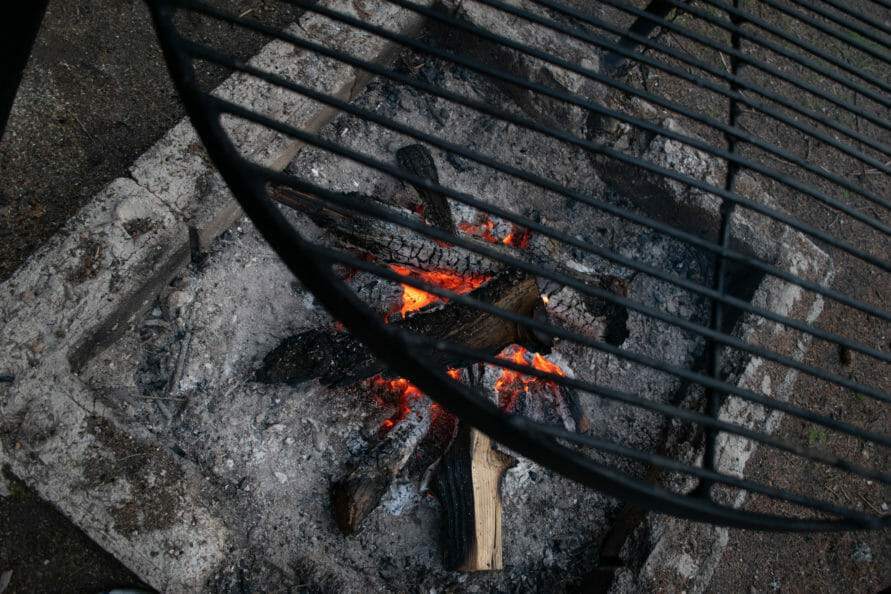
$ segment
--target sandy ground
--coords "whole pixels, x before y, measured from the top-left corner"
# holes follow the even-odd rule
[[[9,276],[39,244],[58,230],[67,218],[110,180],[125,173],[129,164],[183,116],[149,25],[148,10],[137,0],[109,3],[96,0],[51,1],[0,150],[0,279]],[[732,531],[729,545],[710,587],[714,592],[813,591],[877,591],[891,584],[891,540],[887,532],[795,535]],[[138,584],[138,579],[74,528],[57,512],[13,479],[0,500],[0,572],[13,571],[7,592],[45,591],[95,592],[117,586]],[[889,389],[888,370],[857,358],[845,365],[834,348],[826,346],[811,350],[808,362]],[[801,381],[798,391],[811,407],[869,418],[876,413],[854,396],[837,393],[815,382]],[[860,267],[843,261],[837,286],[869,302],[886,306],[890,288],[886,279],[874,279]],[[829,329],[843,327],[878,349],[889,350],[889,330],[830,306],[823,315]],[[291,15],[264,10],[264,3],[250,0],[231,0],[239,11],[251,9],[273,23],[289,19]],[[882,505],[882,493],[868,486],[845,486],[844,497],[864,499],[869,505]],[[819,484],[816,467],[785,469],[788,479]],[[758,453],[750,463],[766,475],[776,475],[778,461]],[[248,54],[254,50],[248,40],[231,39]],[[887,432],[889,420],[879,413],[876,429]],[[800,435],[802,428],[789,425],[780,429],[790,436]],[[887,239],[880,240],[867,249],[887,251]],[[683,584],[665,584],[666,590],[683,591]],[[757,497],[748,504],[753,510],[765,505]],[[207,31],[216,35],[234,35],[230,32]]]

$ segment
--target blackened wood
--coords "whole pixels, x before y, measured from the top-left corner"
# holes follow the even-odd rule
[[[431,153],[425,146],[418,144],[412,144],[397,150],[396,157],[401,168],[414,175],[437,184],[439,183],[438,173]],[[457,233],[447,198],[441,193],[413,184],[425,206],[424,215],[425,219],[433,226],[452,235]]]
[[[503,263],[458,246],[447,245],[391,223],[327,204],[317,197],[300,193],[285,187],[277,187],[269,194],[276,200],[304,213],[317,224],[354,249],[384,262],[403,264],[427,271],[449,272],[467,276],[476,275],[492,276],[506,269]],[[612,301],[592,296],[543,277],[538,277],[540,293],[549,297],[547,312],[552,321],[592,339],[619,346],[627,337],[627,308]],[[568,277],[627,298],[627,283],[622,279],[608,275],[582,274],[561,264],[560,243],[544,238],[534,244],[541,248],[541,254],[501,243],[491,243],[470,234],[462,234],[463,239],[509,256],[529,259],[537,265]],[[350,195],[357,200],[374,202],[382,206],[374,197]],[[416,216],[405,210],[393,209],[406,217]],[[549,342],[551,338],[542,332],[542,342]]]
[[[360,524],[379,503],[396,475],[412,455],[418,443],[425,435],[430,427],[432,402],[426,396],[411,404],[411,412],[402,419],[373,447],[365,451],[356,462],[353,469],[332,484],[330,491],[330,497],[333,513],[339,528],[344,535],[350,535],[357,531]]]
[[[330,386],[348,385],[368,378],[387,369],[362,343],[347,333],[335,334],[319,330],[311,330],[286,339],[265,357],[257,376],[258,381],[296,383],[315,378]],[[496,354],[508,345],[514,343],[535,346],[534,339],[525,327],[472,306],[452,302],[416,312],[404,319],[391,322],[396,328],[440,340]],[[514,271],[502,273],[471,292],[470,296],[504,310],[530,317],[540,298],[534,278]],[[432,365],[462,367],[475,362],[462,360],[453,354],[431,349],[428,358]]]
[[[551,323],[559,323],[564,327],[578,332],[584,336],[618,346],[630,335],[627,328],[628,312],[626,307],[607,299],[602,299],[541,277],[538,280],[541,293],[547,300],[544,308]],[[615,276],[606,275],[582,279],[586,284],[612,293],[623,298],[628,296],[628,287],[626,281]]]
[[[440,463],[437,473],[438,488],[442,505],[445,530],[443,539],[445,564],[450,569],[464,571],[498,570],[503,568],[502,553],[502,508],[499,490],[500,480],[504,471],[516,463],[514,458],[492,448],[490,439],[484,434],[466,424],[459,423],[457,435]]]
[[[505,268],[503,264],[467,249],[438,242],[422,234],[379,218],[328,203],[316,196],[305,194],[283,186],[277,186],[270,193],[271,198],[304,214],[347,246],[387,263],[396,263],[411,266],[428,271],[451,272],[464,275],[493,275]],[[409,219],[417,218],[416,214],[404,209],[384,204],[373,197],[353,193],[343,195],[349,199],[391,210],[393,214]],[[469,234],[464,234],[466,240],[484,245],[488,248],[507,252],[514,248],[500,244],[490,244]]]

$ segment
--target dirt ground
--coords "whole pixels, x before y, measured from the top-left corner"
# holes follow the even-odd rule
[[[53,0],[50,4],[0,149],[0,278],[7,278],[38,245],[59,230],[70,215],[111,180],[126,173],[128,165],[183,116],[150,26],[147,9],[141,1]],[[790,535],[735,530],[710,588],[713,592],[814,591],[876,592],[891,584],[891,539],[888,532]],[[13,570],[7,592],[93,592],[138,583],[138,579],[13,478],[6,494],[0,498],[0,573]],[[839,500],[863,501],[864,508],[879,509],[889,496],[875,485],[834,485],[819,475],[825,470],[815,465],[787,468],[763,449],[752,458],[749,466],[765,476],[785,476],[787,480],[836,488]],[[871,408],[866,401],[809,378],[801,378],[797,389],[803,404],[823,412],[862,419],[873,430],[888,433],[890,422],[885,411]],[[846,361],[833,346],[823,344],[810,349],[807,362],[890,391],[889,370],[861,357]],[[891,330],[830,302],[821,319],[821,326],[863,340],[866,344],[888,352]],[[836,288],[887,309],[890,288],[887,275],[876,277],[855,262],[839,258]],[[265,3],[254,0],[231,0],[238,12],[250,9],[272,23],[290,20],[293,15],[264,10]],[[851,228],[863,248],[877,255],[888,252],[887,237],[860,236]],[[823,210],[806,203],[789,207],[826,227],[830,225]],[[206,31],[225,36],[248,55],[257,48],[231,31]],[[799,438],[809,428],[786,422],[780,430],[784,437]],[[751,498],[747,508],[771,512],[764,500]],[[831,436],[821,436],[844,453],[845,444]],[[877,455],[866,448],[855,456]],[[883,462],[875,466],[889,468],[887,451]]]

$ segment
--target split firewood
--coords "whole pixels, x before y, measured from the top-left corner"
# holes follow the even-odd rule
[[[348,385],[386,371],[386,365],[380,361],[358,340],[347,334],[313,329],[288,338],[265,357],[257,376],[258,381],[296,383],[316,378],[328,386]],[[390,322],[396,328],[446,342],[476,349],[494,355],[510,344],[536,344],[535,339],[526,327],[468,305],[452,302],[418,311],[403,319]],[[499,308],[531,318],[540,298],[535,279],[516,271],[508,271],[497,276],[471,292],[469,296]],[[441,367],[462,367],[474,362],[463,360],[456,355],[432,349],[428,355],[430,362]]]
[[[332,484],[330,491],[331,504],[337,524],[344,535],[353,534],[367,515],[377,506],[397,474],[414,452],[417,445],[428,432],[431,423],[432,403],[426,396],[420,396],[411,406],[411,411],[396,423],[376,445],[363,453],[351,471]]]
[[[444,562],[449,569],[464,571],[499,570],[503,568],[502,551],[502,507],[500,493],[500,481],[505,470],[517,463],[516,459],[494,448],[490,439],[480,431],[459,420],[454,437],[436,469],[437,491],[442,504],[444,533]],[[486,366],[478,364],[463,369],[459,377],[477,388],[483,388]]]
[[[502,552],[502,507],[499,489],[501,478],[505,470],[517,463],[516,459],[493,448],[491,441],[485,434],[460,421],[458,431],[449,449],[441,460],[437,473],[439,492],[442,503],[445,525],[445,564],[451,569],[462,571],[498,570],[503,569]]]

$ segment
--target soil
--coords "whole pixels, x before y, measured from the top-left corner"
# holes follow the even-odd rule
[[[138,0],[103,2],[96,0],[51,1],[0,148],[0,278],[7,278],[40,244],[63,226],[67,218],[112,179],[126,174],[128,165],[184,115],[166,72],[145,5]],[[735,530],[709,589],[715,592],[748,591],[878,591],[891,584],[891,542],[887,531],[789,535]],[[61,515],[12,477],[6,481],[8,494],[0,498],[0,573],[13,570],[7,592],[45,591],[92,592],[123,586],[138,586],[140,580],[82,534]],[[831,491],[839,502],[850,505],[852,501],[877,514],[891,498],[876,485],[840,483],[825,479],[826,468],[811,463],[794,466],[764,447],[748,463],[755,477],[774,477]],[[867,400],[812,378],[801,377],[798,384],[799,404],[826,414],[835,414],[885,434],[891,430],[887,413]],[[866,358],[841,354],[835,346],[815,341],[805,362],[891,392],[888,368]],[[866,233],[815,202],[790,195],[783,206],[876,255],[887,253],[887,237]],[[838,269],[835,288],[886,309],[891,288],[887,274],[880,275],[852,258],[833,253]],[[828,300],[819,326],[888,352],[891,328]],[[851,446],[838,435],[815,433],[801,422],[787,421],[779,433],[790,440],[819,440],[850,459],[868,460],[876,468],[890,468],[887,450],[848,451]],[[272,24],[290,21],[293,16],[257,0],[230,0],[237,13],[250,9]],[[677,99],[688,95],[689,85],[644,73],[643,82]],[[257,42],[230,30],[206,32],[249,55],[257,49]],[[726,106],[712,105],[704,92],[685,101],[706,113]],[[773,502],[751,496],[746,508],[768,512],[777,510]],[[794,31],[825,47],[831,43],[812,31]],[[784,131],[767,127],[758,131],[770,142]],[[822,159],[837,167],[834,155],[811,155],[817,164]],[[702,56],[721,65],[725,56]],[[213,71],[206,73],[209,84],[219,80]],[[671,584],[665,590],[681,591],[684,584]],[[876,8],[852,3],[867,13]],[[884,179],[884,195],[888,195],[888,179]],[[848,53],[846,60],[862,59]],[[80,273],[89,274],[88,262]]]

